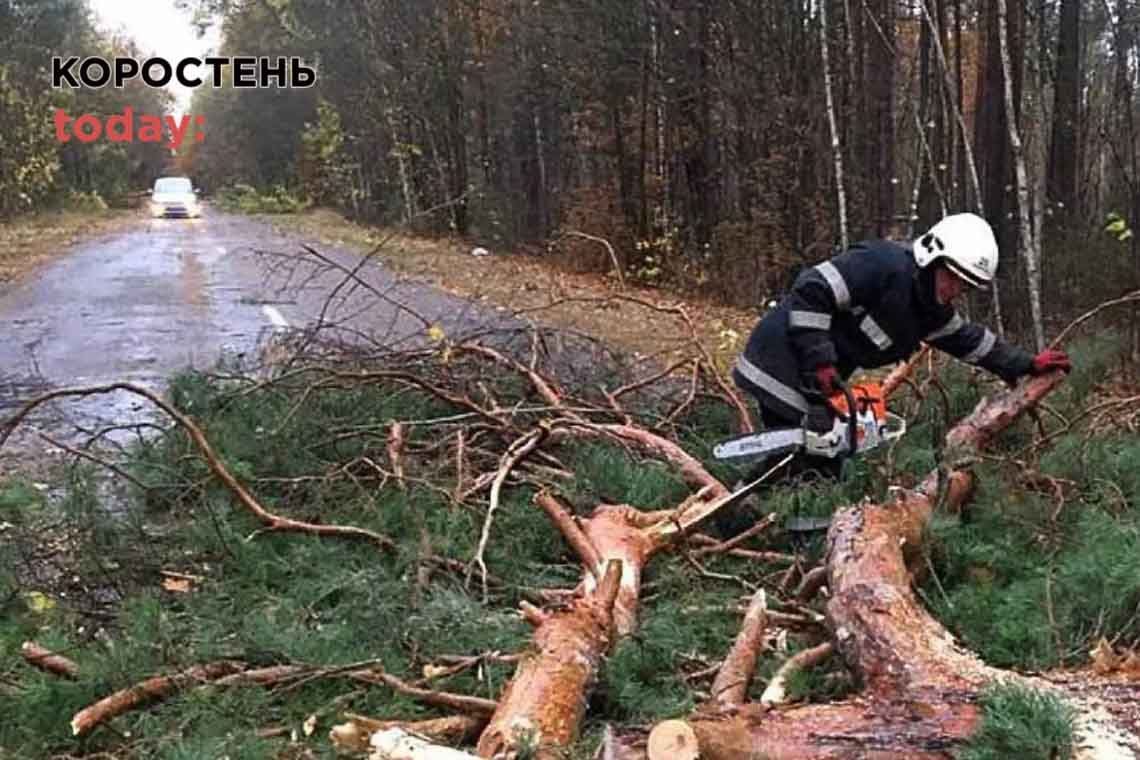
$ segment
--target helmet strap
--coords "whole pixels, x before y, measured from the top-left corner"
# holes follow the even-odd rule
[[[976,289],[982,287],[984,283],[980,282],[978,278],[968,273],[948,257],[941,257],[935,261],[941,264],[960,279],[964,281],[971,287]]]

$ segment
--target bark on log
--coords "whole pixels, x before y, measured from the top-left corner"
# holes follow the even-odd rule
[[[711,692],[712,696],[711,702],[721,707],[730,707],[744,702],[755,671],[755,666],[759,656],[767,621],[767,601],[765,592],[762,588],[752,597],[739,632],[729,653],[714,679]]]
[[[548,614],[534,633],[536,653],[524,659],[502,695],[487,727],[476,746],[481,757],[491,757],[523,744],[536,746],[535,757],[541,760],[557,760],[560,751],[574,740],[586,707],[585,697],[597,674],[597,670],[613,639],[614,629],[613,609],[623,574],[621,561],[610,561],[597,589],[579,598],[566,610]]]
[[[757,703],[744,704],[728,715],[702,717],[686,721],[697,736],[702,760],[746,760],[751,757],[771,760],[949,760],[955,739],[970,733],[975,724],[977,711],[971,703],[934,715],[925,714],[922,706],[855,699],[847,702],[809,706],[788,710],[773,709]],[[624,760],[646,757],[646,751],[637,740],[626,737],[617,746],[615,757]]]
[[[613,617],[616,636],[620,638],[628,635],[636,629],[642,572],[649,558],[665,544],[636,526],[645,515],[632,507],[624,505],[607,505],[597,508],[594,514],[586,521],[585,533],[599,553],[600,569],[615,561],[620,563],[621,577],[613,608]],[[590,589],[594,584],[595,573],[584,578],[585,588]]]

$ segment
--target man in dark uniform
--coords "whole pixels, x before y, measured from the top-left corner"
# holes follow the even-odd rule
[[[970,287],[983,287],[992,281],[998,266],[998,246],[988,222],[973,214],[958,214],[945,217],[911,245],[879,240],[857,243],[845,252],[800,273],[788,295],[756,325],[733,371],[735,383],[758,399],[765,428],[799,427],[811,402],[835,394],[841,382],[859,368],[875,368],[908,358],[923,341],[968,363],[980,366],[1011,383],[1025,375],[1072,369],[1066,353],[1049,349],[1034,356],[997,338],[989,329],[964,321],[951,304]]]

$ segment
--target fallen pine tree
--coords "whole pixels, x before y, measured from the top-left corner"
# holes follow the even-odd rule
[[[975,655],[962,649],[914,596],[908,560],[917,557],[937,502],[960,508],[975,487],[967,468],[981,449],[1052,390],[1063,378],[1058,374],[1031,380],[985,401],[945,436],[950,467],[930,475],[916,491],[897,490],[888,503],[855,505],[837,513],[829,533],[827,622],[836,646],[864,686],[862,694],[841,703],[775,710],[771,703],[733,703],[745,693],[740,688],[687,720],[660,723],[646,739],[640,734],[621,737],[610,751],[620,758],[670,760],[688,755],[712,760],[838,758],[947,758],[979,728],[979,698],[986,685],[1023,680],[1020,676],[985,666]],[[633,618],[641,569],[658,544],[633,526],[648,519],[635,511],[638,517],[621,516],[619,530],[598,532],[594,537],[620,548],[617,552],[579,551],[587,565],[607,562],[606,577],[563,614],[548,615],[532,608],[523,613],[535,624],[538,653],[522,663],[476,747],[483,758],[524,750],[538,757],[555,757],[574,740],[598,663],[617,632],[617,565],[622,565],[623,619]],[[1077,704],[1077,738],[1089,758],[1132,758],[1136,740],[1091,700]],[[722,673],[740,672],[739,660],[755,659],[746,645],[737,648]],[[563,529],[573,547],[589,547],[596,540],[568,526]],[[542,505],[559,525],[574,525],[544,496]],[[601,507],[590,523],[623,513],[624,507]],[[435,749],[425,742],[414,757],[427,760]],[[815,660],[831,651],[828,643],[810,654]],[[754,631],[742,637],[756,647],[760,642]],[[755,628],[758,614],[745,621]]]
[[[828,624],[838,648],[863,685],[863,693],[843,703],[779,709],[763,703],[742,703],[699,713],[687,719],[659,724],[649,736],[647,752],[639,736],[624,737],[618,757],[672,760],[673,748],[695,744],[695,752],[708,760],[735,760],[752,757],[795,760],[875,757],[879,759],[947,758],[979,728],[979,695],[988,684],[1021,681],[1033,688],[1052,689],[1049,684],[992,668],[961,647],[921,604],[911,589],[914,567],[938,499],[948,506],[961,506],[973,491],[973,477],[967,470],[953,470],[945,480],[935,472],[916,491],[896,491],[892,502],[855,505],[836,513],[828,538]],[[1058,375],[1038,378],[987,400],[947,435],[947,454],[965,463],[1019,416],[1035,406],[1062,378]],[[1128,726],[1119,724],[1091,698],[1076,699],[1079,758],[1133,758],[1140,745]]]
[[[522,506],[506,502],[520,484],[562,478],[569,468],[558,459],[586,442],[601,441],[660,463],[697,493],[651,512],[604,498],[570,506],[540,489],[535,512],[571,548],[579,570],[577,587],[527,589],[520,614],[531,626],[530,643],[504,662],[517,667],[505,685],[477,698],[437,691],[426,683],[452,666],[425,665],[421,680],[370,667],[351,672],[308,664],[257,668],[216,678],[180,677],[189,667],[170,667],[169,689],[141,691],[145,699],[158,699],[208,683],[216,686],[257,685],[294,694],[305,682],[346,678],[359,688],[393,691],[444,712],[445,718],[398,719],[402,712],[369,711],[378,718],[353,717],[333,738],[358,751],[378,732],[386,731],[383,750],[431,758],[437,747],[426,741],[404,741],[396,731],[420,732],[453,746],[475,746],[481,755],[523,754],[560,755],[574,746],[610,651],[638,630],[643,574],[651,559],[671,550],[688,560],[731,556],[760,563],[788,556],[749,548],[742,536],[722,541],[694,533],[713,512],[725,486],[669,432],[670,421],[699,394],[695,380],[653,425],[621,408],[624,387],[611,391],[601,407],[571,395],[528,363],[514,361],[501,352],[470,347],[459,354],[513,370],[533,388],[532,398],[503,397],[501,387],[455,382],[453,363],[434,376],[412,362],[399,370],[322,369],[298,391],[271,390],[289,401],[284,420],[324,392],[389,383],[427,393],[452,413],[475,419],[452,437],[415,435],[426,415],[403,408],[379,426],[378,446],[325,472],[379,490],[429,489],[447,494],[449,520],[470,513],[483,527],[473,556],[487,563],[460,561],[429,536],[415,548],[415,571],[406,575],[423,596],[434,575],[483,582],[483,603],[462,619],[472,624],[498,611],[486,599],[501,599],[509,555],[493,554],[502,521]],[[1038,379],[981,407],[947,437],[945,475],[880,505],[861,505],[836,515],[827,564],[811,571],[792,557],[788,569],[765,570],[775,606],[765,610],[756,595],[731,657],[718,667],[704,709],[670,724],[676,731],[655,744],[673,753],[681,746],[707,756],[734,757],[759,751],[778,757],[847,757],[871,750],[897,757],[949,756],[979,724],[979,693],[998,672],[956,647],[909,591],[914,558],[937,501],[948,508],[964,500],[971,477],[964,471],[990,439],[1048,392],[1050,384]],[[178,420],[213,472],[237,498],[235,503],[264,527],[244,539],[290,530],[312,543],[336,542],[379,563],[407,550],[408,533],[394,520],[358,529],[281,497],[262,503],[253,493],[274,488],[270,477],[246,481],[229,470],[234,454],[208,444],[220,425],[197,425],[184,412]],[[796,672],[836,650],[864,684],[861,694],[833,704],[787,707],[789,684]],[[788,657],[756,705],[746,702],[751,677],[763,646],[766,626],[809,626],[812,646]],[[639,756],[656,745],[626,723],[604,746],[609,755]],[[426,454],[455,461],[455,488],[441,489],[424,478]],[[802,606],[823,584],[830,594],[827,619]],[[468,668],[487,659],[467,648],[455,667]],[[755,538],[773,523],[762,519],[748,537]],[[433,662],[430,650],[412,663]],[[131,708],[144,699],[113,701]],[[283,478],[291,489],[304,478]],[[834,609],[842,595],[848,611]],[[526,402],[538,412],[520,413]],[[361,511],[345,523],[371,515]]]

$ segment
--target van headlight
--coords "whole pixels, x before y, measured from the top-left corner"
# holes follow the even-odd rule
[[[164,216],[163,215],[165,212],[163,205],[153,200],[149,202],[149,208],[151,216],[156,217]]]

